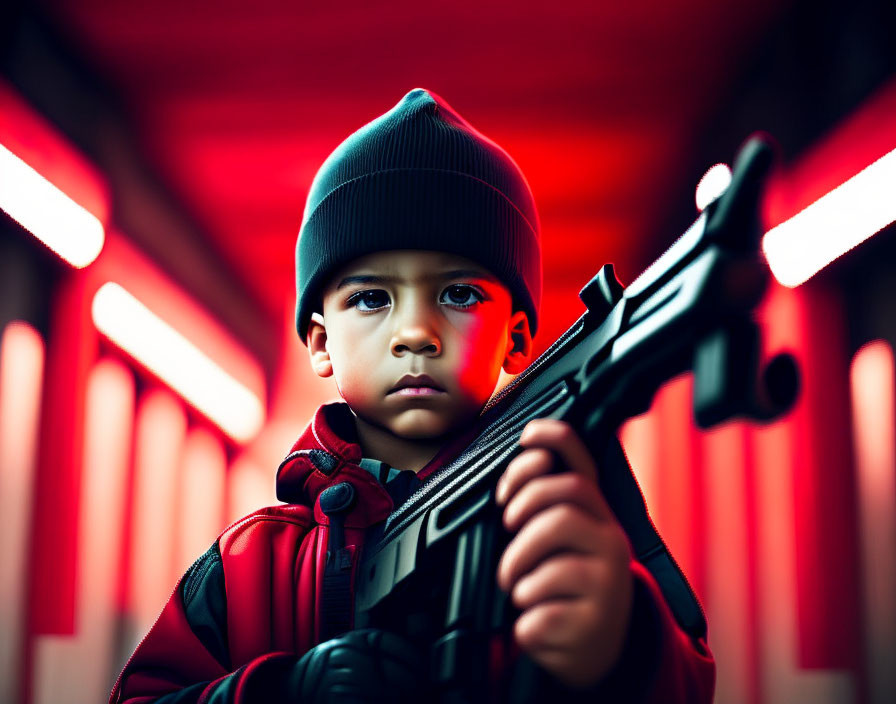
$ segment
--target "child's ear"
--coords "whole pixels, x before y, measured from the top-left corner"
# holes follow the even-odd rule
[[[523,311],[515,311],[511,317],[508,328],[509,332],[505,357],[502,368],[509,374],[515,375],[520,373],[529,365],[532,352],[532,340],[527,313]]]
[[[307,333],[307,343],[312,368],[317,375],[324,378],[332,376],[333,372],[332,363],[326,347],[327,335],[323,317],[320,313],[314,312],[311,317]]]

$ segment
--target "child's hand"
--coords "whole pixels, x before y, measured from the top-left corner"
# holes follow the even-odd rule
[[[497,574],[499,587],[510,593],[513,603],[523,612],[516,622],[514,631],[518,645],[534,660],[567,685],[580,688],[591,686],[610,670],[620,656],[630,620],[633,586],[630,568],[631,552],[628,539],[596,484],[596,467],[587,448],[572,427],[560,420],[538,419],[527,424],[519,443],[527,449],[511,461],[498,484],[496,498],[499,505],[504,505],[504,525],[516,534],[502,555]],[[553,474],[556,453],[569,471]]]

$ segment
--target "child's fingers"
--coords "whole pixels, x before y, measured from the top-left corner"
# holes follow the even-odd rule
[[[596,470],[588,450],[570,425],[562,421],[550,419],[535,419],[527,424],[521,435],[520,446],[525,449],[509,463],[497,486],[496,499],[499,504],[503,504],[530,479],[557,469],[567,469],[595,480]]]
[[[589,596],[593,598],[607,570],[601,570],[601,563],[597,560],[575,553],[562,553],[546,560],[533,570],[519,579],[511,593],[512,602],[519,609],[526,610],[541,602],[556,599],[571,599]]]
[[[582,623],[589,623],[593,616],[594,604],[583,599],[557,599],[543,602],[527,610],[518,617],[514,627],[514,635],[521,648],[546,664],[542,659],[553,654],[561,662],[569,659],[569,651],[581,638]]]
[[[604,558],[624,560],[627,567],[630,549],[620,527],[614,522],[599,522],[579,508],[570,504],[561,504],[540,512],[528,521],[506,548],[499,563],[497,575],[499,586],[506,591],[510,590],[520,577],[535,568],[537,564],[555,553],[566,552],[601,554]]]
[[[503,516],[504,524],[509,531],[515,532],[527,521],[538,512],[561,503],[570,503],[580,507],[599,520],[605,519],[607,509],[598,488],[588,479],[581,475],[567,472],[558,475],[538,476],[524,484],[513,496],[506,505]]]
[[[597,469],[590,452],[572,426],[565,422],[553,419],[536,419],[527,424],[520,437],[520,445],[526,448],[537,447],[549,449],[555,452],[564,463],[568,470],[581,474],[593,481],[597,479]]]
[[[504,503],[517,492],[519,488],[535,477],[547,474],[552,470],[555,461],[553,456],[549,450],[537,448],[523,451],[509,463],[496,487],[496,500],[499,505]]]
[[[514,628],[514,636],[518,643],[533,659],[567,684],[576,687],[588,687],[595,683],[618,658],[623,645],[627,621],[627,610],[622,608],[617,611],[600,614],[598,606],[593,600],[581,599],[558,599],[542,602],[527,610],[517,619]],[[588,624],[606,622],[606,630],[589,628]],[[613,631],[612,636],[605,631]]]
[[[537,419],[527,424],[520,438],[520,445],[526,449],[509,463],[497,486],[496,500],[499,505],[504,505],[527,483],[536,477],[561,468],[585,478],[596,488],[597,471],[590,452],[574,429],[566,422],[550,419]],[[602,494],[597,490],[596,495],[601,508],[600,518],[616,520]]]

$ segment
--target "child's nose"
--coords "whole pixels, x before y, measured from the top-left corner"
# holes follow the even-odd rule
[[[396,322],[396,326],[391,344],[392,353],[399,356],[407,352],[424,354],[428,356],[438,356],[441,352],[441,341],[431,322],[431,318],[422,306],[414,310],[407,311]]]

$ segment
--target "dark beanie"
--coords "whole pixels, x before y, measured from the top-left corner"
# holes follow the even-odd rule
[[[438,96],[419,87],[407,93],[395,107],[352,134],[322,164],[311,185],[296,248],[297,304],[296,327],[304,342],[311,314],[319,304],[322,289],[337,270],[358,257],[387,250],[431,250],[463,256],[484,266],[508,287],[517,306],[528,313],[532,334],[536,329],[542,286],[540,228],[533,196],[520,169],[505,151],[480,133]]]

